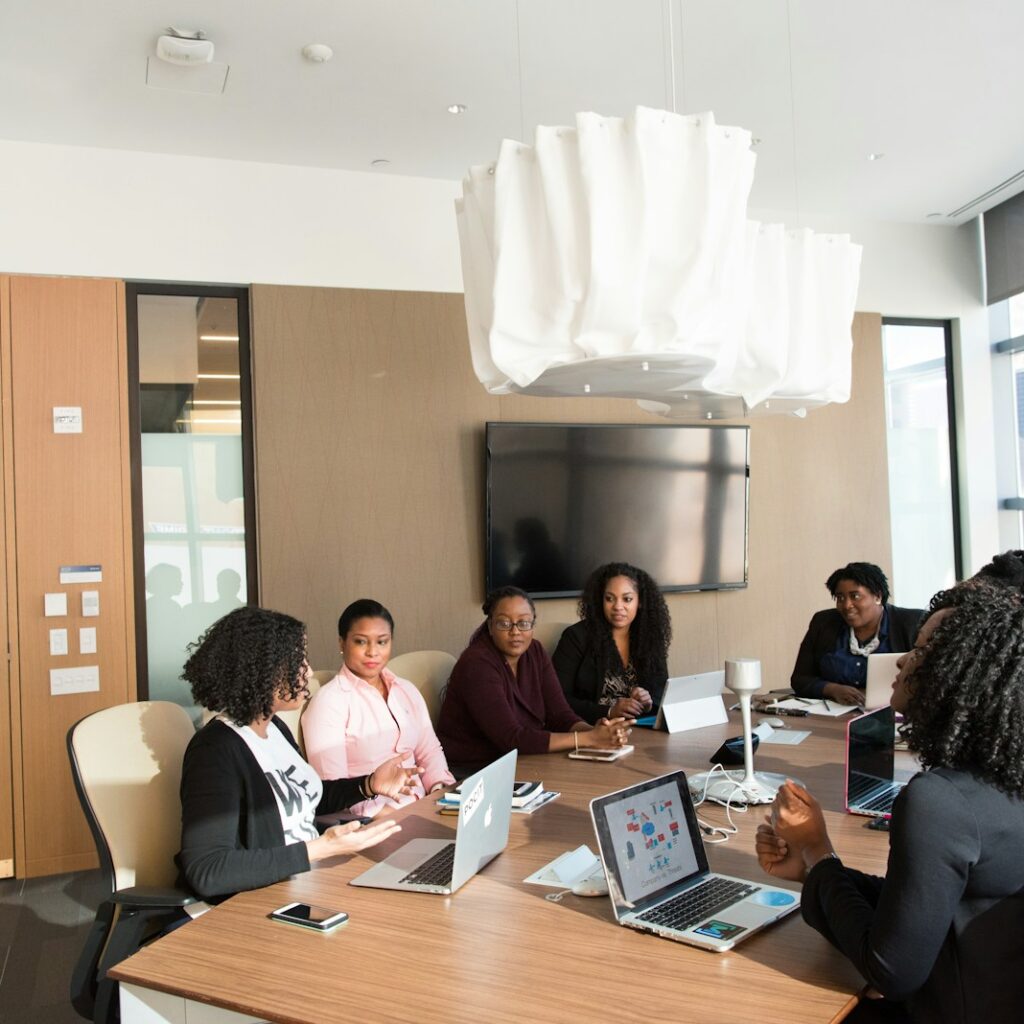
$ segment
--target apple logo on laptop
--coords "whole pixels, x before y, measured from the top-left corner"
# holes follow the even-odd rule
[[[492,820],[492,805],[489,803],[485,813],[484,824],[485,828],[489,828],[491,824]]]

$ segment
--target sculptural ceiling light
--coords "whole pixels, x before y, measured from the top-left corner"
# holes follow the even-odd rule
[[[470,343],[475,373],[489,392],[549,396],[612,396],[638,399],[647,410],[679,418],[712,418],[804,410],[850,398],[851,331],[862,250],[844,235],[824,235],[746,219],[755,160],[749,131],[716,125],[713,115],[686,116],[640,107],[626,119],[578,113],[575,127],[538,127],[533,147],[505,139],[496,164],[471,168],[456,203]]]

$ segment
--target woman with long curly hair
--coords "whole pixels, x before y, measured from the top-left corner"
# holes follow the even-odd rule
[[[902,657],[890,704],[905,715],[907,742],[924,769],[907,784],[892,807],[888,871],[882,879],[847,868],[833,849],[818,802],[802,787],[788,781],[780,790],[766,825],[760,825],[755,843],[760,863],[770,875],[803,882],[803,917],[852,961],[870,985],[887,999],[902,1002],[910,1020],[933,1022],[1017,1022],[1024,1002],[1024,820],[1024,610],[1019,589],[1007,586],[960,588],[953,603],[931,614],[920,630],[916,648]]]
[[[302,757],[288,727],[276,714],[299,707],[308,696],[307,682],[312,674],[306,656],[306,629],[300,621],[283,614],[254,607],[241,607],[214,623],[191,649],[181,677],[190,683],[195,702],[218,714],[191,739],[184,757],[181,786],[182,812],[182,847],[177,859],[186,885],[208,902],[274,883],[305,870],[321,859],[353,853],[382,841],[400,829],[393,820],[361,828],[358,821],[332,827],[320,835],[313,819],[319,814],[329,814],[380,794],[396,798],[410,791],[419,769],[402,767],[405,754],[390,759],[362,778],[321,780]]]
[[[635,719],[659,706],[667,680],[667,654],[671,639],[671,622],[667,605],[654,579],[647,572],[626,563],[612,562],[595,569],[587,581],[577,610],[581,620],[564,631],[552,659],[570,707],[591,724],[603,717]]]

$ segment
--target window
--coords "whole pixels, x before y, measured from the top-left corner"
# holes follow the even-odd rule
[[[1000,491],[1003,495],[1000,531],[1001,546],[1005,548],[1024,548],[1024,292],[989,307],[992,335],[995,341],[993,355],[995,380],[1002,380],[1011,394],[1009,408],[1005,407],[1006,395],[996,395],[997,455],[999,466]],[[1007,443],[1012,436],[1012,455]]]
[[[884,319],[883,324],[883,352],[894,588],[899,605],[925,608],[933,593],[954,584],[961,574],[958,502],[951,379],[951,326],[945,321]]]
[[[133,436],[132,440],[137,650],[140,698],[175,701],[194,711],[187,685],[179,679],[187,648],[211,623],[237,606],[256,600],[249,382],[247,290],[185,286],[135,285],[128,289]]]

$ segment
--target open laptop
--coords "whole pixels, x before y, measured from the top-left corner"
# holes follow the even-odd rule
[[[668,678],[657,714],[638,719],[636,725],[644,725],[674,733],[711,725],[724,724],[729,718],[721,696],[724,686],[724,669],[708,672]]]
[[[350,885],[448,895],[455,892],[506,848],[508,836],[517,752],[513,750],[464,781],[455,839],[413,839],[388,857],[351,881]]]
[[[873,654],[867,657],[867,668],[865,702],[865,708],[870,709],[883,707],[889,704],[892,693],[892,686],[897,674],[897,663],[903,655],[898,653],[891,654]]]
[[[589,804],[617,924],[722,953],[797,908],[800,902],[798,893],[710,872],[685,774],[679,770],[595,799]]]
[[[895,713],[889,705],[852,719],[847,724],[846,791],[846,808],[849,813],[877,817],[890,817],[893,802],[905,784],[894,781]]]

